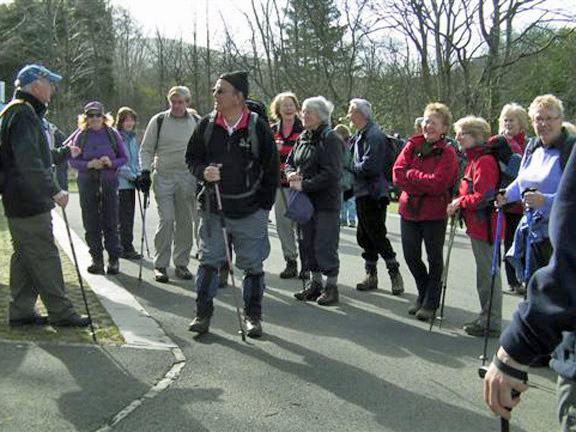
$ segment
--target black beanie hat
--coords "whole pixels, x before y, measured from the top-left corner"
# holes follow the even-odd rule
[[[236,90],[241,92],[246,100],[249,92],[248,72],[244,71],[236,71],[222,74],[219,78],[226,81],[232,85]]]

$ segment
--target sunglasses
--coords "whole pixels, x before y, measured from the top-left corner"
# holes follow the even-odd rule
[[[98,118],[102,117],[102,114],[100,113],[87,113],[86,116],[88,118]]]

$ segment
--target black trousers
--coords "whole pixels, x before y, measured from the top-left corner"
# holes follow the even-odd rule
[[[505,246],[504,256],[511,247],[513,243],[516,229],[523,215],[514,213],[508,213],[504,213],[506,223],[504,244]],[[521,284],[516,277],[516,273],[514,268],[512,264],[505,260],[505,265],[507,280],[509,286],[516,286]]]
[[[447,220],[419,221],[412,221],[401,218],[401,233],[404,258],[415,280],[418,291],[418,302],[427,309],[437,309],[440,303],[441,281],[444,266],[443,257],[443,248],[447,223]],[[422,260],[422,242],[424,242],[428,259],[428,269]]]
[[[123,252],[131,252],[135,250],[133,246],[133,232],[135,212],[136,193],[136,189],[121,189],[119,192],[119,226],[120,240]]]
[[[367,268],[375,267],[379,254],[385,260],[388,270],[395,272],[398,268],[398,264],[396,260],[396,254],[387,236],[386,219],[388,201],[385,199],[380,200],[365,196],[356,199],[358,224],[357,231],[357,239],[358,245],[365,251],[361,254],[365,261]]]
[[[299,227],[301,233],[302,239],[299,243],[301,258],[303,262],[303,268],[308,271],[316,272],[320,272],[328,277],[334,277],[338,275],[339,271],[339,257],[338,253],[340,228],[339,221],[339,210],[335,211],[315,211],[310,221]]]
[[[85,239],[92,257],[99,258],[103,255],[102,237],[104,237],[104,246],[110,257],[119,257],[121,253],[121,249],[118,226],[118,181],[101,181],[99,173],[92,173],[78,182],[83,223],[85,230]]]

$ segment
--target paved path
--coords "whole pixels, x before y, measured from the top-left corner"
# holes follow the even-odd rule
[[[474,287],[474,264],[467,236],[458,233],[453,254],[444,329],[429,332],[427,327],[405,313],[417,290],[402,259],[401,266],[408,292],[401,297],[391,297],[384,264],[380,263],[380,290],[364,294],[353,289],[364,271],[353,230],[344,227],[341,238],[341,305],[329,308],[295,302],[291,294],[300,288],[298,281],[283,281],[276,276],[283,266],[279,243],[271,224],[272,255],[266,262],[267,288],[264,304],[264,338],[243,344],[238,334],[230,287],[219,292],[210,334],[195,338],[186,328],[194,313],[193,283],[175,280],[163,285],[153,281],[149,259],[145,264],[144,280],[138,284],[138,263],[121,261],[121,275],[111,279],[127,290],[180,350],[182,357],[175,358],[172,351],[147,349],[48,345],[0,344],[0,430],[95,430],[110,423],[121,410],[130,405],[131,413],[116,417],[115,431],[480,431],[499,430],[499,423],[482,403],[481,382],[476,375],[483,341],[465,335],[459,328],[476,313],[478,302]],[[555,430],[554,374],[541,369],[530,377],[536,388],[531,389],[513,415],[512,430],[536,431]],[[84,237],[75,195],[67,212],[75,232]],[[389,216],[390,237],[401,258],[398,217]],[[504,318],[509,318],[519,298],[505,295]],[[153,206],[147,221],[150,244],[157,217]],[[190,268],[195,273],[198,263],[192,260]]]

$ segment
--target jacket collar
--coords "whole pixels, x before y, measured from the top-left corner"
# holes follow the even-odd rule
[[[24,100],[32,105],[35,111],[41,119],[47,111],[47,106],[41,102],[41,101],[31,94],[20,90],[16,90],[14,97],[16,99],[20,99]]]
[[[245,106],[242,111],[242,114],[241,119],[238,125],[235,130],[235,131],[247,128],[248,124],[249,115],[249,111]],[[214,121],[215,124],[222,127],[223,129],[228,130],[227,126],[221,113],[217,111],[216,117]]]

